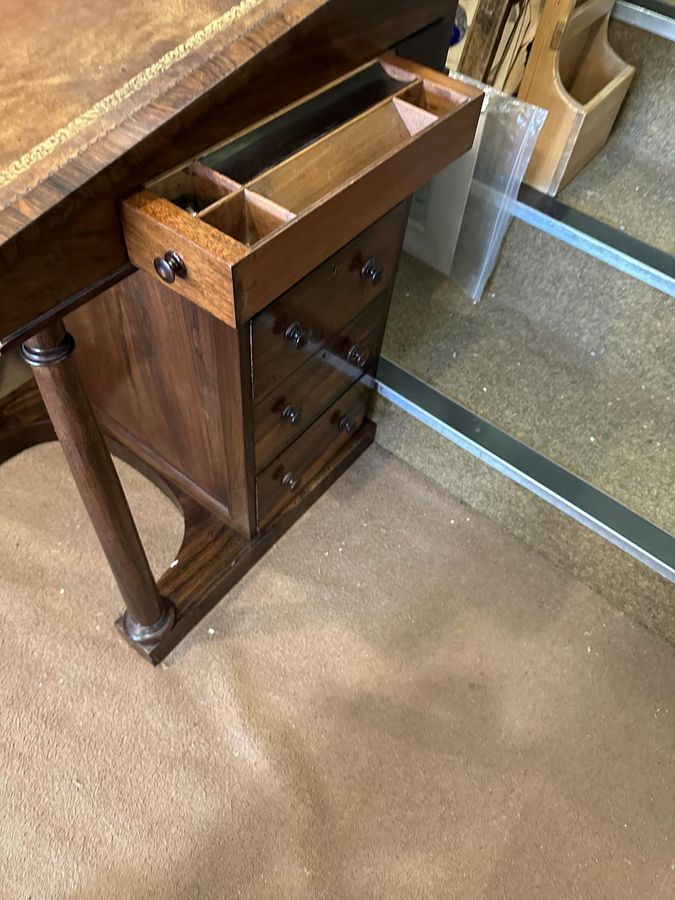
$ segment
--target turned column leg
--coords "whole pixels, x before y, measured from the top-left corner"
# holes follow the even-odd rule
[[[37,334],[22,346],[22,356],[34,369],[35,379],[81,496],[112,570],[126,605],[124,624],[128,636],[134,641],[148,643],[156,640],[173,626],[176,611],[159,594],[119,479],[71,355],[75,344],[62,322],[58,321]]]

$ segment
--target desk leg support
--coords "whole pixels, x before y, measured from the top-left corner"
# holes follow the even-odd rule
[[[74,348],[74,340],[59,320],[35,335],[23,345],[22,356],[34,369],[35,379],[81,496],[126,604],[124,628],[129,638],[140,643],[153,643],[172,628],[175,620],[175,609],[159,594],[118,476],[71,355]]]

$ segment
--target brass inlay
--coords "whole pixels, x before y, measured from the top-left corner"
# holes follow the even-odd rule
[[[119,88],[96,103],[89,109],[55,132],[49,137],[32,148],[0,172],[0,187],[6,186],[36,163],[45,158],[98,119],[115,109],[119,104],[147,85],[193,51],[203,45],[206,41],[226,28],[239,18],[251,11],[266,0],[242,0],[238,4],[200,30],[129,80]]]

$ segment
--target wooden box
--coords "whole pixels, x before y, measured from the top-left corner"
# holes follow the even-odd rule
[[[634,74],[634,68],[618,57],[609,44],[607,30],[613,0],[550,0],[545,5],[518,97],[548,110],[548,116],[537,141],[525,178],[525,182],[553,196],[568,183],[597,153],[605,144]]]

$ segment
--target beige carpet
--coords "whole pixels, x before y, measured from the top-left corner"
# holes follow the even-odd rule
[[[52,445],[32,450],[0,468],[0,688],[2,695],[0,773],[0,898],[163,898],[463,898],[663,899],[675,893],[675,649],[634,625],[595,595],[381,450],[372,448],[156,671],[120,641],[110,624],[121,606],[57,447]],[[180,522],[172,506],[139,476],[124,467],[124,480],[153,564],[158,570],[169,562],[180,541]]]

